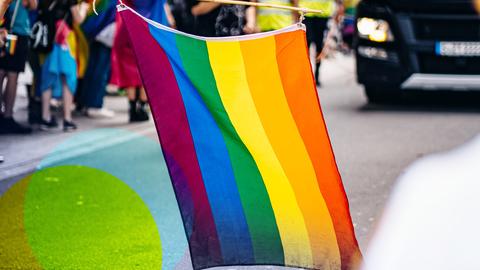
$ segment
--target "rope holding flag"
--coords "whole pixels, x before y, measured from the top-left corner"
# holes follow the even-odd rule
[[[209,38],[189,35],[148,20],[125,5],[118,8],[126,26],[137,60],[138,67],[146,90],[164,156],[177,199],[189,245],[194,270],[218,266],[241,265],[275,265],[319,269],[353,270],[361,258],[350,215],[348,203],[335,160],[317,96],[306,45],[304,25],[295,24],[277,31],[235,37]]]

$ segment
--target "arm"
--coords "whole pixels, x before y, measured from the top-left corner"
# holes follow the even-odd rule
[[[345,12],[345,8],[343,3],[344,2],[340,0],[336,0],[337,8],[337,9],[334,15],[334,21],[337,23],[339,23],[342,19],[344,16]]]
[[[255,33],[260,31],[256,25],[256,7],[252,6],[246,9],[246,23],[243,30],[245,34],[250,34]]]
[[[219,6],[221,5],[219,3],[205,2],[201,2],[196,5],[192,7],[191,11],[192,13],[192,15],[197,16],[206,14],[210,12]]]
[[[5,13],[8,7],[11,2],[11,0],[0,0],[0,19],[3,19]]]
[[[176,23],[171,11],[170,7],[168,3],[165,3],[164,6],[164,8],[168,23],[172,28],[176,28]]]
[[[81,2],[71,7],[70,10],[72,14],[73,19],[73,23],[77,25],[81,24],[85,19],[86,17],[89,6],[89,4],[85,2]]]
[[[34,10],[37,9],[38,3],[38,1],[36,0],[23,0],[23,4],[26,8],[30,10]]]

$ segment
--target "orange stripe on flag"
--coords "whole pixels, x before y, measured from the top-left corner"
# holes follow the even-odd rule
[[[290,110],[289,105],[285,96],[277,64],[275,45],[275,38],[273,36],[263,38],[248,40],[240,42],[246,69],[247,78],[251,94],[264,129],[279,161],[288,178],[290,185],[296,196],[296,202],[302,211],[309,236],[313,259],[312,268],[325,269],[338,269],[340,265],[340,256],[334,228],[326,203],[319,189],[314,168]],[[297,39],[301,39],[302,29],[294,32]],[[292,62],[290,68],[295,69],[298,64]],[[289,47],[289,51],[295,52],[297,48]]]
[[[342,261],[342,269],[349,269],[360,260],[361,255],[358,247],[350,217],[348,202],[332,150],[326,127],[323,121],[323,117],[316,92],[309,89],[315,89],[313,76],[309,63],[305,63],[308,59],[307,47],[305,38],[299,39],[296,32],[290,32],[276,35],[276,46],[277,60],[285,94],[293,116],[314,166],[320,188],[332,218],[336,233]],[[290,68],[295,65],[295,69]]]

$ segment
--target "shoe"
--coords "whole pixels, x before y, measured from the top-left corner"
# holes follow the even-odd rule
[[[136,101],[129,101],[129,122],[137,122],[137,105]]]
[[[95,118],[113,118],[115,115],[114,111],[104,108],[98,108],[100,109],[94,108],[88,108],[86,113],[88,117]]]
[[[68,121],[64,120],[63,123],[63,131],[65,132],[72,131],[77,129],[77,125],[73,122],[72,121]]]
[[[148,121],[149,119],[149,114],[146,108],[145,104],[142,104],[138,107],[137,112],[137,121],[139,122],[144,121]]]
[[[4,158],[1,154],[0,156],[0,163],[3,163],[4,162]]]
[[[50,109],[53,110],[57,110],[61,107],[62,103],[60,100],[53,98],[50,101]]]
[[[40,129],[43,130],[47,130],[58,127],[58,122],[57,122],[55,117],[52,116],[50,120],[49,121],[42,119],[40,123]]]
[[[32,132],[32,130],[30,127],[24,126],[18,123],[11,117],[8,118],[2,117],[0,121],[0,134],[28,134]]]
[[[41,101],[38,100],[38,99],[31,97],[30,97],[28,101],[28,121],[30,125],[39,124],[41,123]]]
[[[117,86],[110,84],[109,83],[106,87],[106,94],[112,96],[118,96],[119,94],[119,88]]]
[[[147,110],[147,107],[146,102],[136,101],[129,101],[130,106],[129,111],[129,121],[132,122],[137,122],[148,121],[149,119],[149,114]]]

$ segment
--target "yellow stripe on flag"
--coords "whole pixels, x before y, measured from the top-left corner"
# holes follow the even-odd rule
[[[311,265],[313,261],[311,252],[310,243],[301,211],[298,207],[292,188],[264,130],[248,88],[244,64],[239,42],[213,42],[207,41],[207,45],[211,64],[221,98],[227,112],[237,132],[255,160],[259,169],[268,192],[276,219],[284,250],[286,265]]]
[[[246,68],[246,73],[250,91],[263,127],[279,161],[288,178],[295,194],[299,206],[303,214],[306,226],[308,231],[312,249],[314,263],[312,266],[321,269],[327,269],[331,266],[340,266],[340,255],[333,223],[326,204],[318,186],[315,171],[304,143],[292,115],[284,93],[276,59],[275,36],[243,41],[240,44]]]

